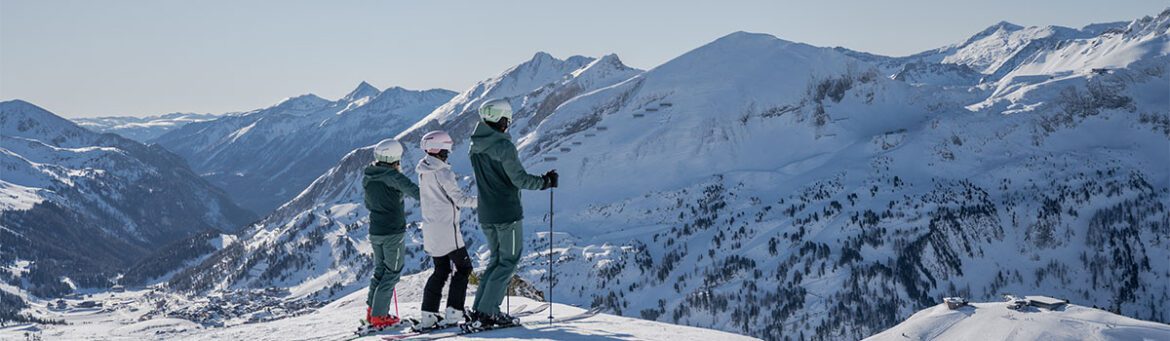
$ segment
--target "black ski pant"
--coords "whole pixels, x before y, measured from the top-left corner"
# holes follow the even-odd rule
[[[469,276],[472,271],[472,264],[465,246],[440,257],[433,257],[434,271],[428,279],[425,286],[422,307],[422,311],[429,312],[438,312],[443,289],[448,277],[452,277],[448,293],[447,306],[462,311],[464,307]]]

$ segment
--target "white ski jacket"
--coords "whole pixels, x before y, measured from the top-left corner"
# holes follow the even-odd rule
[[[456,182],[456,178],[449,164],[428,154],[417,164],[416,169],[419,179],[419,189],[422,219],[421,227],[424,241],[424,250],[433,257],[442,257],[457,249],[466,245],[463,239],[459,225],[459,207],[477,207],[477,197],[464,194]]]

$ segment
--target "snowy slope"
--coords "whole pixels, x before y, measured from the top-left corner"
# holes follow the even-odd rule
[[[1170,70],[1165,69],[1168,12],[1123,25],[1097,25],[1072,33],[1011,35],[1026,28],[1004,27],[976,36],[1059,40],[1055,45],[964,43],[971,49],[941,49],[922,62],[915,78],[888,77],[892,58],[811,46],[760,34],[735,32],[642,73],[604,60],[535,58],[463,92],[397,136],[408,144],[407,164],[421,156],[413,142],[427,129],[446,128],[458,141],[451,161],[465,188],[473,188],[465,152],[477,104],[488,98],[508,97],[519,110],[511,132],[526,166],[534,174],[556,167],[563,177],[556,195],[555,272],[556,302],[603,308],[615,314],[736,332],[768,339],[861,339],[886,329],[945,296],[960,295],[986,301],[1005,292],[1047,292],[1082,305],[1098,305],[1138,319],[1168,322],[1170,238]],[[369,271],[359,171],[372,159],[369,148],[357,148],[288,203],[248,230],[239,242],[171,279],[171,288],[199,293],[272,286],[289,289],[289,299],[336,299],[360,289]],[[519,275],[543,289],[548,280],[547,192],[525,192],[525,251]],[[478,264],[487,259],[472,211],[462,216]],[[426,268],[416,232],[410,228],[407,272]],[[1112,69],[1103,75],[1079,68],[1108,64]],[[1070,47],[1088,55],[1066,55],[1051,46]],[[417,204],[408,200],[409,221],[417,221]],[[1094,44],[1115,46],[1109,49],[1077,49]]]
[[[230,114],[214,120],[187,124],[151,141],[161,145],[186,159],[193,169],[214,184],[224,189],[242,206],[259,213],[267,213],[294,196],[347,153],[355,148],[368,145],[398,133],[456,94],[446,90],[411,90],[395,87],[381,91],[367,83],[363,82],[340,100],[330,101],[311,94],[289,98],[271,107],[237,114]]]
[[[1170,340],[1170,325],[1137,320],[1096,309],[1074,305],[1052,311],[1040,308],[1028,307],[1019,311],[1007,309],[1005,303],[976,303],[958,310],[949,310],[944,304],[931,307],[914,314],[905,321],[883,332],[865,339],[873,341],[890,340],[1109,340]]]
[[[1099,35],[1080,39],[1063,40],[1054,46],[1026,55],[1018,55],[1012,68],[1001,68],[991,76],[1002,81],[985,86],[993,91],[986,99],[973,105],[973,110],[1003,111],[1012,109],[1029,108],[1059,99],[1058,104],[1066,106],[1065,111],[1084,111],[1089,106],[1103,105],[1122,107],[1130,104],[1113,94],[1120,92],[1132,92],[1144,99],[1155,101],[1153,107],[1170,105],[1159,83],[1150,81],[1157,78],[1170,60],[1170,9],[1153,18],[1149,17],[1137,20],[1119,29],[1113,29]]]
[[[1123,67],[1130,62],[1141,59],[1143,52],[1158,54],[1158,51],[1118,51],[1128,47],[1134,38],[1142,39],[1150,33],[1165,35],[1165,27],[1158,28],[1154,25],[1147,27],[1146,23],[1158,20],[1166,14],[1162,13],[1157,18],[1149,17],[1131,22],[1120,22],[1092,24],[1079,29],[1059,26],[1041,26],[1025,27],[1006,22],[997,23],[959,43],[903,57],[889,57],[838,48],[841,52],[873,64],[885,75],[890,75],[911,82],[939,85],[962,85],[971,86],[981,83],[996,83],[1014,71],[1031,69],[1026,64],[1045,67],[1041,72],[1027,71],[1031,74],[1055,74],[1065,70],[1085,72],[1095,67]],[[1132,40],[1119,44],[1119,40]],[[1165,44],[1154,43],[1155,47]]]
[[[179,340],[337,340],[350,337],[357,326],[356,321],[364,315],[366,290],[358,290],[308,314],[264,323],[241,323],[222,328],[207,328],[191,321],[176,317],[156,316],[156,304],[172,308],[185,304],[173,296],[147,291],[105,294],[98,299],[105,304],[101,310],[70,308],[65,310],[49,309],[41,302],[34,304],[37,315],[69,322],[69,326],[35,326],[20,324],[0,328],[0,338],[23,338],[23,332],[28,331],[45,339]],[[711,330],[662,323],[604,314],[586,319],[552,325],[540,324],[518,328],[485,332],[463,339],[546,340],[609,338],[648,340],[755,340],[749,337]],[[421,288],[426,279],[425,274],[405,277],[399,299],[400,312],[406,316],[417,316],[421,298]],[[586,311],[581,308],[558,304],[552,307],[554,314],[559,317],[568,316]],[[512,297],[511,302],[515,308],[520,305],[535,306],[540,303],[521,297]],[[546,321],[546,313],[524,318],[526,322]],[[358,340],[380,340],[379,336],[369,336]]]
[[[209,114],[187,113],[173,113],[169,114],[141,117],[130,116],[120,117],[76,118],[72,120],[79,125],[90,130],[101,133],[113,133],[140,142],[146,142],[154,139],[170,131],[181,127],[189,123],[206,121],[216,119],[219,115]]]
[[[529,159],[536,169],[557,167],[564,177],[557,215],[573,246],[566,246],[562,260],[593,268],[588,274],[566,263],[565,279],[584,303],[606,305],[630,315],[740,332],[772,339],[801,333],[827,339],[864,337],[948,293],[966,292],[988,298],[1004,290],[1059,288],[1060,293],[1144,319],[1167,321],[1162,303],[1167,294],[1167,219],[1170,131],[1166,129],[1168,84],[1165,52],[1148,54],[1106,77],[1077,76],[1035,92],[1029,111],[1002,117],[1000,107],[963,107],[983,92],[959,88],[949,92],[932,84],[914,88],[866,76],[866,68],[825,51],[807,52],[786,42],[736,33],[684,55],[623,84],[567,103],[533,134],[521,138],[524,154],[546,151]],[[1154,30],[1137,41],[1165,42],[1165,30]],[[1166,21],[1166,15],[1137,21],[1157,28]],[[526,274],[541,279],[542,265],[534,264]],[[761,298],[777,303],[761,308],[750,303]],[[541,199],[528,201],[530,207],[546,207]],[[576,132],[592,130],[592,140]],[[1147,51],[1166,51],[1163,44]]]
[[[107,287],[115,272],[135,262],[161,245],[210,229],[234,231],[255,217],[238,207],[222,192],[194,174],[179,157],[160,148],[146,145],[111,134],[94,133],[27,102],[17,100],[0,103],[0,206],[3,210],[0,221],[0,266],[33,259],[30,271],[13,282],[37,295],[57,295],[72,287]]]

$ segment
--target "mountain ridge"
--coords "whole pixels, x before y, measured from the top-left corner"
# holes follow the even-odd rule
[[[222,117],[215,120],[188,124],[152,140],[184,157],[196,171],[213,183],[226,190],[237,202],[255,211],[268,212],[291,198],[348,151],[392,136],[455,94],[446,90],[408,90],[397,88],[383,93],[364,81],[344,97],[336,101],[330,101],[311,94],[290,97],[270,107]]]
[[[192,172],[181,158],[161,148],[141,144],[114,134],[92,132],[26,101],[0,101],[0,136],[0,163],[5,175],[0,179],[1,239],[0,259],[4,264],[35,260],[28,270],[19,288],[41,297],[50,297],[79,288],[100,288],[109,286],[115,272],[149,253],[156,245],[180,239],[210,229],[233,231],[255,218],[251,213],[238,207],[220,190],[212,186]],[[13,275],[3,271],[6,280]]]

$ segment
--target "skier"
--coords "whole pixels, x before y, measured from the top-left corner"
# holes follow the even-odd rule
[[[526,172],[519,160],[516,148],[506,131],[512,115],[512,108],[506,100],[496,99],[484,103],[479,109],[481,119],[471,137],[470,156],[478,191],[478,214],[482,229],[486,237],[490,253],[489,264],[480,279],[480,283],[473,305],[474,311],[469,314],[471,328],[484,328],[515,324],[515,319],[499,309],[516,269],[522,247],[522,212],[520,189],[543,190],[557,186],[558,176],[554,169],[541,176],[532,175]]]
[[[419,187],[399,171],[403,147],[399,142],[393,139],[384,139],[374,147],[375,162],[365,168],[362,183],[364,191],[364,203],[370,214],[369,238],[372,247],[375,267],[367,298],[367,320],[373,329],[378,330],[397,324],[400,320],[398,316],[390,315],[389,308],[403,265],[405,218],[403,194],[419,200]]]
[[[468,278],[473,268],[459,225],[459,207],[477,207],[476,197],[464,194],[456,182],[456,177],[447,161],[453,142],[449,134],[443,131],[432,131],[423,136],[420,145],[427,155],[416,166],[420,186],[422,222],[421,226],[425,251],[431,256],[434,263],[434,271],[426,282],[422,304],[422,315],[416,328],[421,330],[453,326],[464,319],[464,307]],[[442,314],[437,310],[448,275],[452,277],[446,307]]]

